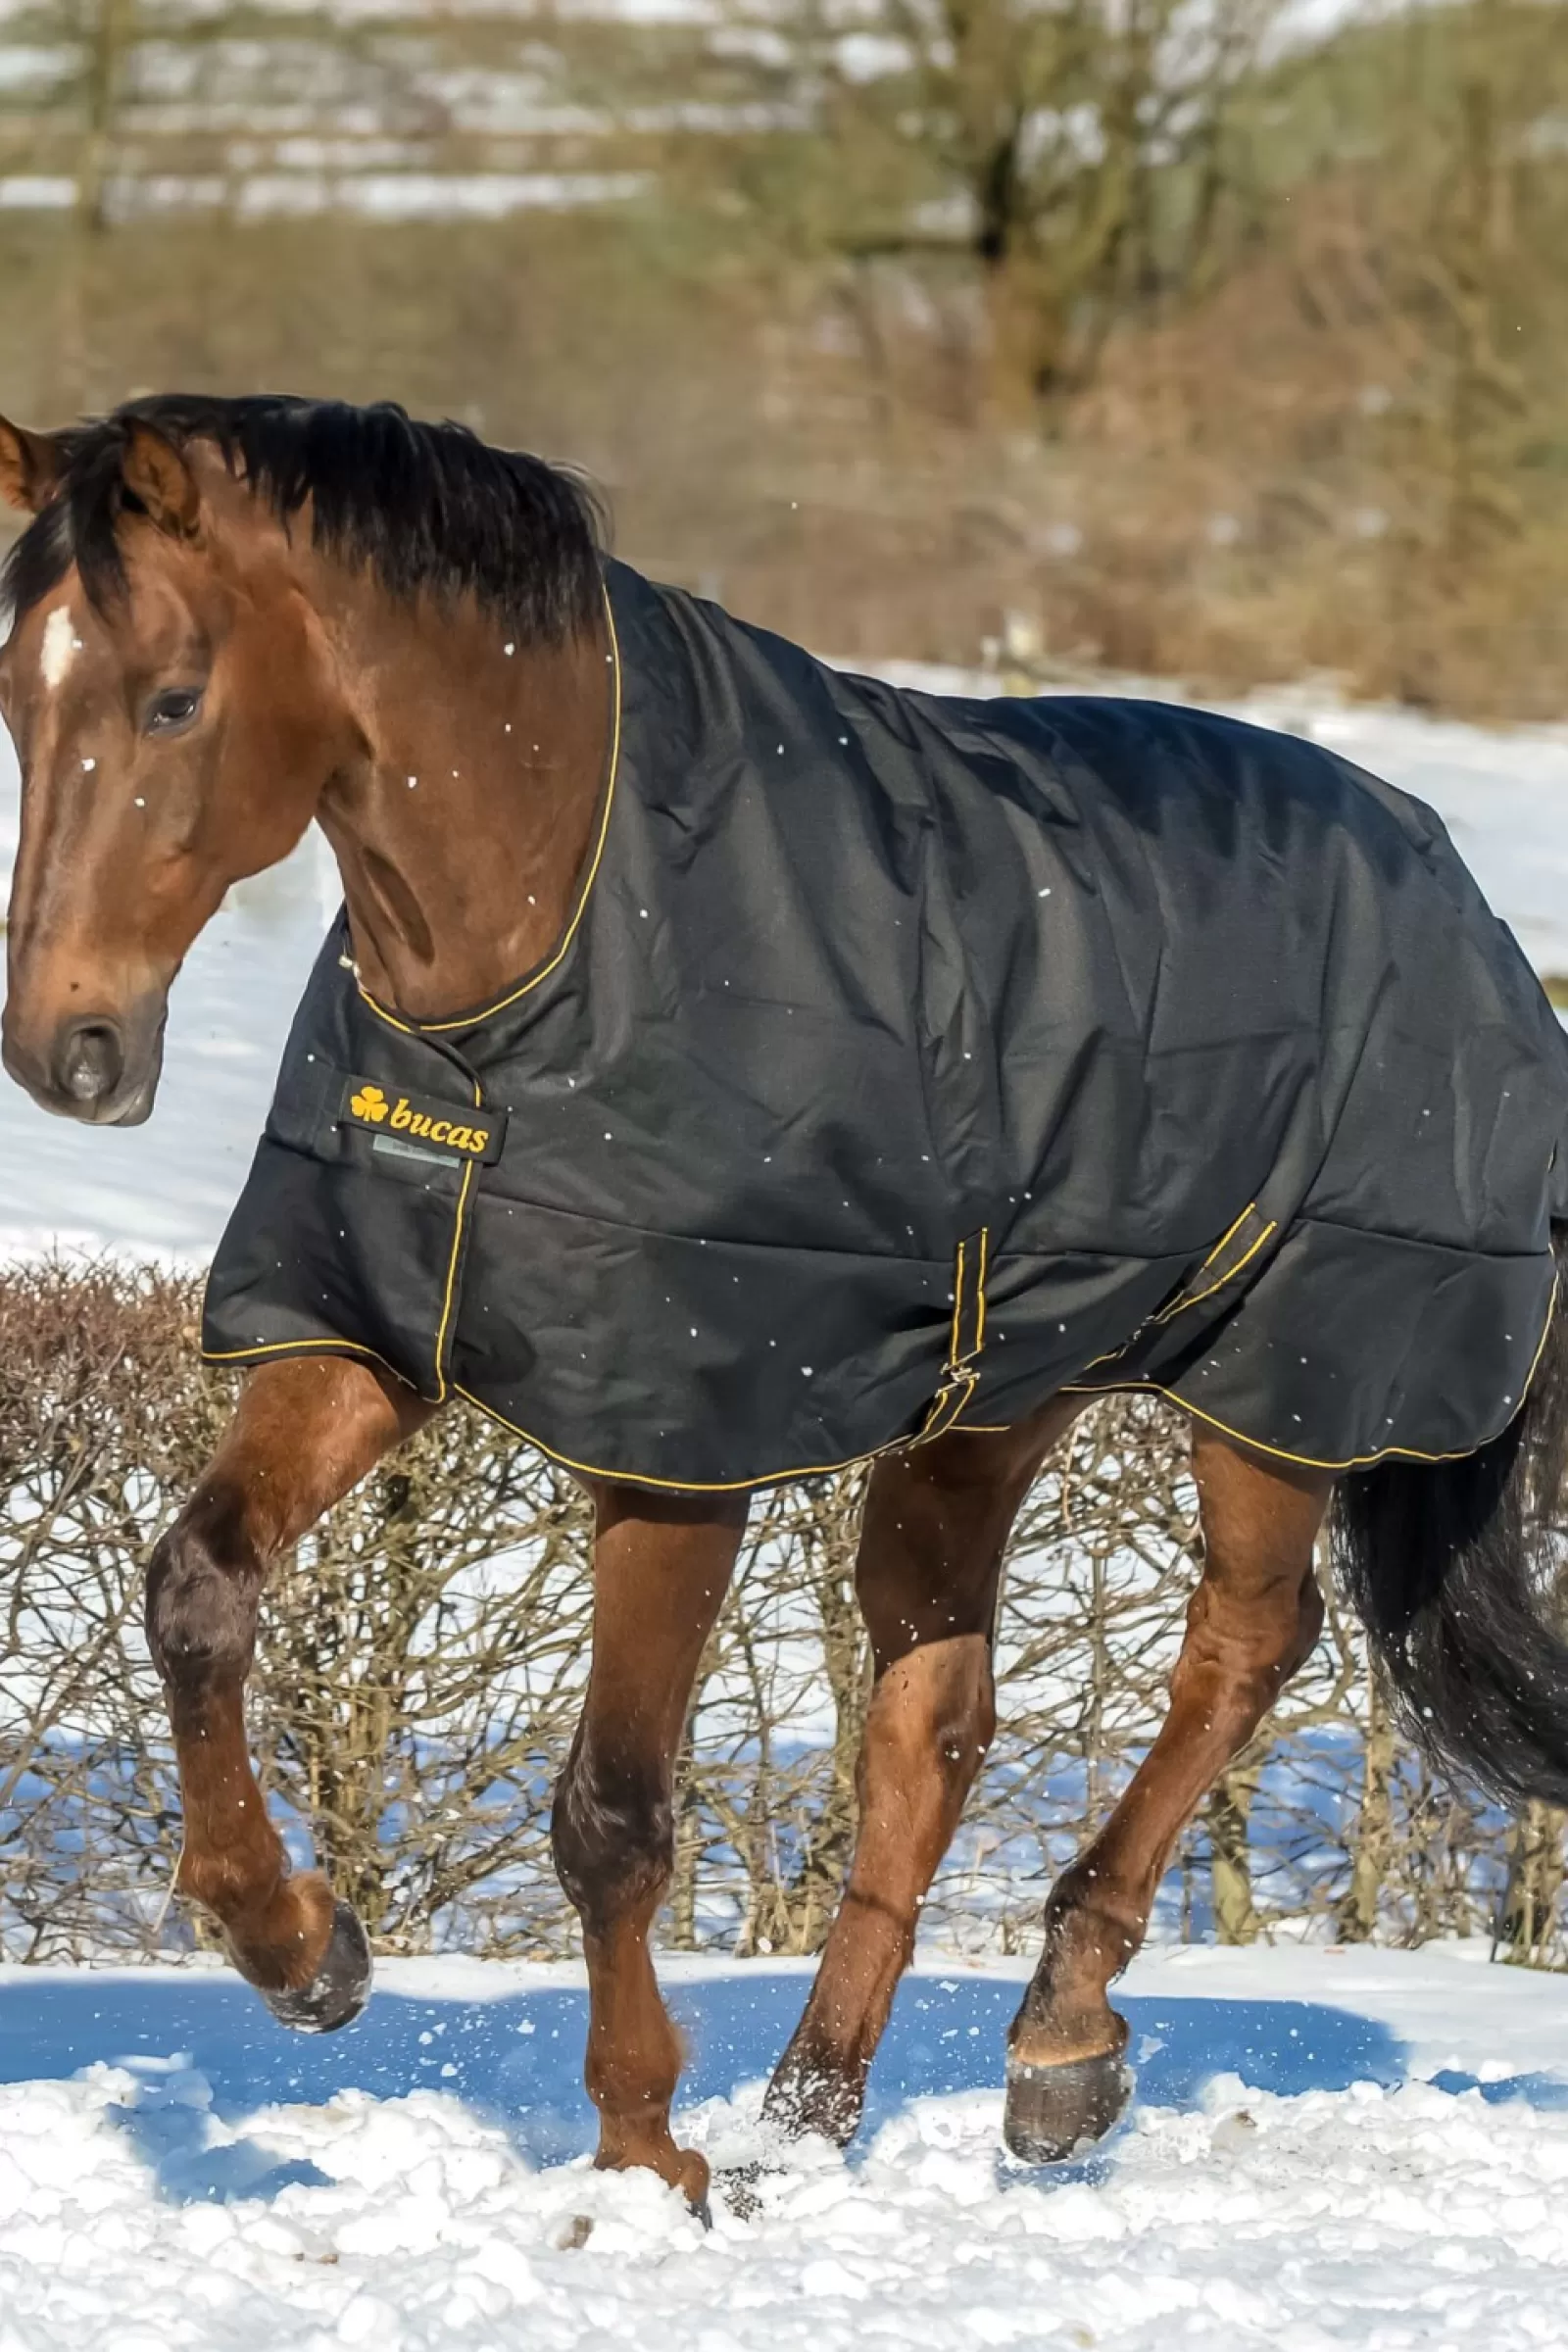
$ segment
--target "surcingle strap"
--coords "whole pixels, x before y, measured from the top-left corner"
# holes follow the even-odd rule
[[[943,1434],[957,1422],[979,1381],[978,1359],[983,1348],[986,1314],[985,1291],[989,1252],[989,1228],[983,1227],[959,1243],[956,1254],[954,1299],[949,1354],[940,1387],[922,1427],[911,1443],[919,1446]]]

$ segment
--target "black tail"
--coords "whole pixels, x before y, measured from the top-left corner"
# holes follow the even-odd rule
[[[1342,1480],[1335,1495],[1331,1532],[1337,1573],[1388,1676],[1408,1733],[1424,1750],[1506,1802],[1538,1798],[1568,1807],[1568,1646],[1551,1628],[1546,1614],[1563,1563],[1552,1537],[1568,1455],[1568,1226],[1552,1227],[1558,1277],[1557,1308],[1524,1407],[1502,1435],[1474,1454],[1430,1467],[1393,1461]]]

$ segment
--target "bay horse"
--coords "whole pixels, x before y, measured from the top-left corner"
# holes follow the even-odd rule
[[[318,1872],[291,1873],[249,1762],[242,1699],[269,1565],[462,1385],[452,1368],[457,1290],[483,1315],[507,1279],[516,1325],[614,1233],[613,1298],[632,1298],[662,1242],[601,1208],[507,1275],[482,1241],[512,1209],[494,1154],[533,1153],[537,1186],[603,1179],[552,1146],[577,1085],[552,1063],[527,1101],[480,1085],[475,1007],[525,1006],[565,1022],[595,956],[611,993],[694,968],[708,1017],[769,1043],[743,1073],[750,1100],[793,1079],[786,1039],[809,1026],[816,1073],[768,1128],[816,1138],[784,1193],[752,1169],[771,1215],[848,1213],[885,1158],[874,1134],[847,1158],[811,1125],[811,1088],[869,1093],[893,1129],[927,1078],[972,1147],[983,1077],[1037,1139],[1006,1198],[969,1199],[981,1176],[898,1172],[939,1238],[906,1258],[896,1223],[844,1279],[851,1300],[897,1283],[873,1354],[789,1368],[871,1462],[856,1575],[875,1660],[852,1870],[807,2006],[766,2096],[776,2126],[849,2141],[929,1886],[995,1731],[991,1649],[1009,1525],[1043,1461],[1098,1386],[1162,1386],[1189,1413],[1203,1554],[1164,1724],[1104,1826],[1049,1895],[1042,1956],[1008,2037],[1004,2137],[1024,2160],[1054,2160],[1109,2130],[1127,2099],[1126,2030],[1107,1989],[1138,1948],[1180,1830],[1315,1643],[1324,1613],[1314,1562],[1326,1519],[1342,1574],[1415,1738],[1505,1798],[1568,1802],[1568,1661],[1537,1594],[1568,1439],[1568,1320],[1554,1316],[1568,1062],[1538,989],[1424,811],[1298,744],[1138,705],[944,706],[853,680],[605,564],[590,501],[569,474],[386,407],[165,396],[52,434],[0,422],[0,492],[31,520],[8,561],[0,701],[24,773],[3,1037],[6,1067],[46,1109],[98,1125],[146,1118],[157,1088],[168,989],[230,885],[285,858],[315,818],[337,856],[347,905],[252,1182],[269,1266],[307,1249],[328,1298],[342,1263],[288,1222],[307,1175],[369,1219],[442,1235],[440,1325],[427,1365],[269,1293],[253,1251],[213,1312],[253,1365],[217,1456],[152,1555],[146,1621],[177,1745],[185,1832],[176,1885],[217,1919],[234,1964],[285,2024],[329,2031],[359,2012],[370,1981],[364,1930]],[[739,1551],[751,1487],[791,1473],[761,1454],[732,1477],[703,1475],[705,1435],[676,1408],[616,1464],[576,1463],[596,1504],[592,1672],[552,1818],[557,1868],[582,1922],[591,2002],[586,2072],[606,2168],[649,2167],[701,2209],[709,2172],[669,2127],[681,2057],[649,1950],[672,1857],[672,1777],[694,1675]],[[1100,923],[1093,1040],[1047,1116],[1058,1004],[1024,1004],[1025,1082],[991,1068],[971,999],[956,983],[904,1060],[877,1056],[908,1012],[879,989],[942,991],[1004,940],[998,991],[1037,995],[1033,936],[1081,944]],[[1202,986],[1233,1027],[1293,969],[1314,890],[1341,873],[1302,1011],[1269,1016],[1266,1084],[1229,1096],[1223,1058],[1153,1053],[1183,988],[1182,926],[1209,923]],[[829,904],[809,984],[856,998],[836,1028],[818,993],[726,1007],[727,956],[762,956],[783,908]],[[816,729],[786,785],[725,759],[709,808],[701,734],[742,704]],[[625,882],[654,809],[676,883],[719,869],[710,935],[693,938],[599,872],[614,837]],[[1288,1428],[1355,1385],[1356,1349],[1379,1364],[1375,1445],[1292,1448]],[[1266,1337],[1245,1359],[1306,1367],[1305,1382],[1269,1389],[1272,1437],[1216,1407],[1255,1309]],[[630,1392],[643,1352],[679,1403],[674,1335],[629,1331],[593,1367],[584,1412]],[[809,808],[814,852],[715,869],[729,806],[767,826]],[[1122,1118],[1133,1152],[1187,1118],[1168,1233],[1112,1150]],[[302,1112],[295,1086],[337,1021],[378,1055]],[[1274,1173],[1192,1182],[1264,1135],[1312,1152],[1287,1201]],[[690,1054],[690,1093],[665,1104],[703,1167],[728,1149]],[[772,1394],[769,1325],[757,1321],[715,1406]],[[1121,1218],[1114,1250],[1052,1249],[1082,1211],[1085,1137],[1097,1215]],[[1383,1184],[1422,1203],[1387,1245],[1354,1202]],[[854,873],[837,832],[871,810],[883,865]],[[632,1191],[661,1159],[657,1118],[618,1166]],[[927,1343],[953,1325],[928,1411],[912,1411]],[[638,726],[644,763],[612,814],[608,794]],[[1010,846],[970,860],[965,829],[1006,821]],[[1408,900],[1416,928],[1355,962]],[[590,1363],[598,1308],[571,1328]],[[1247,808],[1269,852],[1248,863]],[[785,1250],[780,1318],[801,1270]]]

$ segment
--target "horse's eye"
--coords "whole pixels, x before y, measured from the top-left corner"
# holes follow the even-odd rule
[[[168,734],[180,731],[193,721],[201,707],[201,692],[193,689],[168,689],[157,694],[149,705],[144,721],[144,731],[150,734]]]

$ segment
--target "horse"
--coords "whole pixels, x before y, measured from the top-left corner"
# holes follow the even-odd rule
[[[826,1466],[835,1441],[871,1457],[855,1580],[874,1661],[853,1861],[808,2002],[765,2096],[772,2125],[848,2143],[926,1894],[995,1732],[991,1652],[1010,1523],[1047,1455],[1101,1388],[1162,1387],[1189,1416],[1202,1555],[1162,1727],[1101,1831],[1049,1893],[1041,1958],[1007,2037],[1004,2140],[1027,2163],[1059,2160],[1112,2128],[1131,2086],[1112,1983],[1140,1947],[1175,1839],[1318,1639],[1322,1533],[1413,1737],[1503,1798],[1568,1803],[1568,1659],[1538,1594],[1568,1441],[1568,1318],[1551,1314],[1565,1247],[1558,1141],[1568,1117],[1568,1054],[1537,985],[1425,811],[1298,742],[1115,700],[947,706],[849,678],[607,563],[596,504],[574,474],[386,406],[162,395],[54,433],[0,422],[0,492],[29,519],[7,562],[0,701],[24,778],[2,1038],[6,1068],[46,1110],[101,1126],[148,1116],[180,960],[232,885],[285,858],[315,819],[336,856],[345,898],[264,1144],[208,1349],[250,1366],[226,1435],[151,1557],[145,1618],[176,1746],[184,1827],[176,1886],[215,1919],[234,1965],[285,2025],[332,2031],[364,2005],[371,1961],[363,1927],[317,1871],[292,1872],[252,1772],[243,1699],[270,1565],[460,1389],[502,1322],[560,1408],[612,1425],[578,1444],[570,1418],[543,1434],[593,1496],[594,1648],[579,1724],[553,1801],[554,1859],[581,1926],[591,1998],[586,2069],[604,2168],[647,2167],[702,2211],[709,2168],[670,2128],[681,2056],[649,1947],[672,1865],[672,1782],[691,1688],[760,1483]],[[623,1210],[652,1180],[719,1183],[746,1134],[745,1199],[784,1221],[860,1216],[871,1239],[822,1285],[793,1228],[773,1266],[766,1230],[641,1233]],[[679,1046],[625,1152],[570,1059],[590,972],[623,1044],[648,991]],[[766,1316],[732,1314],[704,1389],[655,1313],[675,1247],[705,1313],[733,1294],[818,1316],[827,1356],[785,1367]],[[1295,993],[1242,1060],[1162,1051],[1172,1003],[1201,1004],[1220,1044],[1273,985]],[[508,1098],[472,1044],[493,1007],[541,1060]],[[374,1284],[403,1250],[431,1261],[416,1347]],[[670,892],[718,876],[696,925],[638,903],[643,847]],[[1335,1437],[1292,1446],[1291,1423],[1335,1412],[1362,1355],[1383,1368]],[[1470,1205],[1420,1208],[1387,1245],[1353,1210],[1369,1191]],[[495,1238],[528,1188],[495,1189],[521,1153],[538,1214],[514,1269]],[[1054,1019],[1086,992],[1100,1007],[1057,1094]],[[811,967],[787,999],[729,988],[774,950]],[[704,1095],[711,1037],[740,1064],[733,1120]],[[983,1102],[1004,1099],[1022,1155],[999,1176]],[[807,1156],[771,1191],[754,1141],[795,1135]],[[325,1306],[267,1287],[298,1254]],[[1031,1046],[987,1067],[999,1005]],[[1052,1251],[1082,1216],[1115,1248]],[[574,1226],[549,1188],[571,1181],[596,1201]],[[1320,938],[1298,913],[1334,874]],[[1409,903],[1396,948],[1355,960]],[[313,1230],[346,1203],[367,1233]],[[1094,934],[1091,982],[1060,962]],[[1166,1192],[1145,1185],[1152,1129]]]

